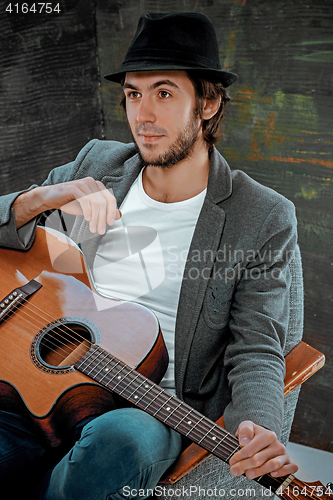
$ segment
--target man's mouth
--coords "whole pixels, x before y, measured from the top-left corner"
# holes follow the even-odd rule
[[[142,134],[138,134],[141,139],[142,142],[145,143],[153,143],[157,141],[163,137],[164,135],[149,134],[147,133],[140,133]]]
[[[153,144],[158,141],[162,138],[167,134],[166,130],[153,124],[145,123],[146,124],[140,123],[136,128],[136,132],[140,139],[143,144]]]

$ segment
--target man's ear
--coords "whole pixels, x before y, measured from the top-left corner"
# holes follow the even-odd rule
[[[214,116],[217,112],[219,109],[221,101],[221,96],[219,96],[218,99],[210,99],[206,98],[204,102],[202,117],[203,120],[208,120]]]

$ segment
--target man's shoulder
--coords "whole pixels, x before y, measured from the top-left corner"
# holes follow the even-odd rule
[[[255,211],[260,210],[269,211],[278,206],[288,211],[294,212],[294,204],[283,195],[270,187],[264,185],[255,180],[243,171],[241,170],[231,170],[232,182],[232,196],[237,203],[242,202],[242,206],[246,202],[247,209]]]
[[[211,160],[210,182],[208,186],[211,199],[226,211],[230,210],[244,215],[249,212],[264,216],[268,213],[276,206],[286,207],[287,210],[294,211],[294,207],[293,203],[278,192],[270,187],[264,185],[251,177],[241,169],[237,170],[230,166],[226,160],[217,149],[214,149]]]
[[[134,160],[137,156],[137,146],[133,143],[128,143],[128,144],[116,141],[93,139],[81,150],[77,157],[77,162],[80,166],[80,174],[102,177],[111,174],[117,176],[122,175],[124,163],[133,158]]]

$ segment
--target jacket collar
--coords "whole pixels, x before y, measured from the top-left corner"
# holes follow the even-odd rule
[[[210,169],[207,188],[207,196],[212,202],[216,204],[220,203],[231,196],[232,192],[232,182],[231,171],[229,166],[225,160],[215,147],[214,148],[210,157]]]
[[[210,169],[207,188],[207,196],[211,202],[217,204],[228,198],[232,192],[232,181],[230,168],[225,160],[215,147],[214,147],[210,157]],[[121,205],[127,193],[143,167],[139,154],[136,154],[124,163],[122,176],[105,176],[101,179],[105,186],[109,188],[111,185],[119,206]]]
[[[139,174],[143,166],[141,159],[138,153],[137,153],[126,161],[123,166],[122,175],[120,176],[114,176],[110,175],[104,176],[101,180],[107,188],[112,188],[115,198],[116,198],[118,207],[121,205],[130,188]]]

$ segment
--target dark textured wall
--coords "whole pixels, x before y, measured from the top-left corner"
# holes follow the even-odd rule
[[[332,124],[333,108],[333,0],[274,0],[159,0],[84,0],[60,1],[62,15],[20,17],[3,14],[6,3],[1,0],[0,32],[1,94],[0,98],[1,156],[0,192],[5,193],[41,180],[52,167],[71,160],[82,146],[92,137],[130,141],[130,136],[124,115],[119,105],[121,94],[119,87],[99,77],[120,66],[140,15],[145,12],[197,11],[208,15],[215,26],[219,40],[221,65],[239,74],[239,80],[230,89],[232,100],[223,124],[223,136],[217,146],[232,167],[242,169],[258,181],[279,191],[295,203],[299,224],[299,240],[303,258],[305,287],[305,341],[324,352],[327,358],[326,366],[303,386],[291,436],[293,441],[327,450],[333,451],[332,412],[333,349],[332,330],[333,216],[332,212],[333,184]]]
[[[0,192],[3,194],[43,180],[47,172],[54,166],[68,162],[89,139],[101,136],[102,126],[99,86],[99,69],[96,63],[97,46],[93,3],[89,0],[60,2],[61,13],[47,14],[30,13],[26,14],[9,13],[5,11],[8,1],[0,0],[0,89],[0,124],[1,130],[0,141],[1,175]]]

